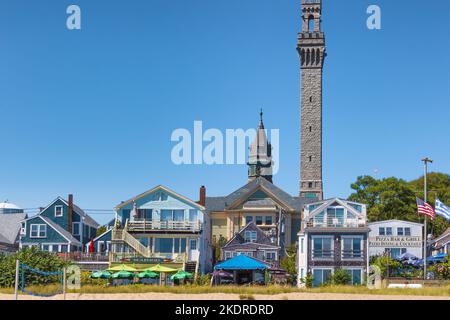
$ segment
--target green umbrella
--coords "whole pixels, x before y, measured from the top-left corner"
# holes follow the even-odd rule
[[[157,278],[159,275],[157,273],[150,271],[146,271],[139,273],[138,277],[141,278]]]
[[[131,272],[122,270],[122,271],[117,272],[112,275],[112,278],[115,279],[127,279],[135,277],[133,276],[135,275]]]
[[[178,272],[170,277],[171,280],[177,280],[188,279],[192,278],[192,274],[188,272],[184,271],[178,271]]]
[[[120,264],[122,265],[119,265],[109,268],[108,271],[122,271],[135,272],[138,270],[133,267],[125,264]]]
[[[111,273],[107,271],[103,270],[105,271],[97,271],[92,273],[90,277],[94,279],[109,279],[111,277]]]

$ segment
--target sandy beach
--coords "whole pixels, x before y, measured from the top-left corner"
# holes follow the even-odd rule
[[[287,294],[269,295],[251,295],[256,300],[450,300],[450,296],[442,296],[386,295],[349,294],[324,293],[285,293]],[[219,293],[209,294],[184,294],[162,293],[139,293],[135,294],[66,294],[66,300],[240,300],[239,294],[223,294]],[[46,298],[24,295],[20,295],[18,300],[64,300],[63,295],[58,295],[50,298]],[[7,294],[0,294],[0,300],[13,300],[15,295]]]

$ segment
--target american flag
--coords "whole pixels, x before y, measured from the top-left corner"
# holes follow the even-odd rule
[[[418,213],[424,215],[428,216],[432,219],[434,219],[436,215],[435,211],[432,206],[422,200],[418,198],[417,199]]]

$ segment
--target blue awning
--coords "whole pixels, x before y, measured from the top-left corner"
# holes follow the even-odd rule
[[[216,270],[263,270],[268,269],[268,265],[245,255],[242,254],[218,264],[213,268]]]

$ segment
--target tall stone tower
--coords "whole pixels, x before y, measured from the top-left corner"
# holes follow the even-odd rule
[[[308,198],[317,198],[322,201],[323,195],[322,168],[322,82],[323,66],[325,55],[325,36],[321,29],[322,0],[302,0],[302,30],[298,35],[298,44],[297,48],[301,62],[301,141],[300,164],[300,196]]]

